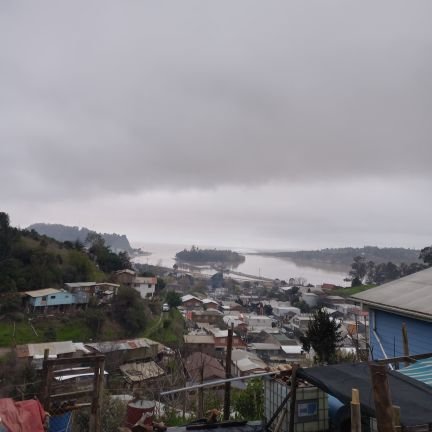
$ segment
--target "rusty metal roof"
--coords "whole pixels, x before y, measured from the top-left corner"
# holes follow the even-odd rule
[[[141,348],[150,348],[151,345],[158,344],[157,342],[154,342],[146,338],[136,338],[138,339],[112,341],[93,343],[87,343],[86,345],[102,353],[106,353],[116,351],[120,351],[131,350]]]
[[[120,369],[127,379],[133,382],[138,382],[160,376],[164,374],[164,370],[157,365],[153,360],[149,362],[138,362],[128,363],[120,366]]]

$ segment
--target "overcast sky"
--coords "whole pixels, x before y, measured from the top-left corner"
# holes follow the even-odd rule
[[[394,246],[421,247],[432,243],[432,4],[431,0],[403,1],[229,1],[54,1],[0,2],[0,208],[11,215],[12,224],[24,227],[35,222],[62,223],[127,234],[132,242],[192,243],[267,248],[308,248],[372,244]]]

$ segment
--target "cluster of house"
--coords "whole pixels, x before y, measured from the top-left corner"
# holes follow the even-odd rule
[[[299,338],[304,335],[313,317],[313,313],[301,313],[300,309],[287,302],[272,300],[264,300],[252,295],[242,295],[236,298],[227,295],[222,298],[202,298],[189,294],[182,297],[181,309],[186,320],[188,332],[184,337],[185,349],[189,352],[199,352],[223,361],[223,354],[227,347],[227,328],[233,328],[234,334],[233,340],[232,371],[239,376],[262,372],[277,365],[295,362],[305,365],[310,364],[312,354],[305,353]],[[345,353],[358,355],[367,351],[368,313],[361,310],[353,301],[331,294],[332,285],[317,287],[302,287],[298,288],[302,300],[312,308],[319,306],[324,308],[331,318],[337,320],[341,325],[340,329],[343,340],[340,350]],[[294,287],[281,287],[280,291],[288,291]],[[264,310],[272,312],[268,315],[264,314]]]
[[[83,282],[65,283],[63,289],[48,288],[23,292],[25,305],[28,312],[66,311],[75,308],[86,307],[92,299],[98,304],[106,304],[110,302],[120,286],[126,286],[135,289],[143,299],[153,298],[155,292],[157,281],[157,277],[139,277],[134,270],[125,269],[116,272],[113,276],[113,283],[105,282],[100,283],[94,282]]]
[[[231,374],[240,377],[264,372],[272,367],[294,361],[301,362],[305,359],[305,355],[300,344],[294,339],[288,338],[276,325],[276,320],[272,317],[248,312],[248,307],[231,300],[221,301],[209,298],[202,299],[192,295],[184,295],[182,299],[182,304],[180,308],[183,312],[189,332],[184,337],[184,350],[197,358],[203,359],[204,366],[211,364],[212,376],[206,376],[207,381],[225,377],[225,368],[220,364],[225,362],[225,354],[228,344],[228,328],[233,328],[231,363]],[[214,367],[217,362],[220,367]]]

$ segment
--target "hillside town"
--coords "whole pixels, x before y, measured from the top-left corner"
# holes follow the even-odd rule
[[[432,0],[378,2],[223,0],[142,1],[126,0],[24,1],[2,1],[0,12],[0,432],[432,432],[432,55]]]
[[[161,270],[161,276],[140,276],[138,271],[129,268],[115,271],[107,282],[66,282],[62,289],[44,288],[21,292],[21,308],[30,319],[53,316],[72,317],[77,313],[95,308],[108,311],[121,290],[132,288],[142,300],[158,307],[157,329],[171,326],[172,318],[182,325],[176,340],[165,343],[158,338],[159,329],[154,334],[154,338],[134,337],[117,340],[71,340],[18,344],[5,355],[14,359],[13,371],[32,371],[34,382],[7,385],[3,379],[2,393],[17,392],[25,399],[33,393],[45,411],[50,413],[50,431],[58,430],[56,423],[77,424],[83,396],[97,393],[101,404],[121,406],[116,422],[131,430],[141,430],[150,418],[168,427],[173,422],[187,423],[195,418],[203,418],[214,409],[227,420],[235,413],[235,417],[253,420],[265,419],[275,421],[283,396],[293,385],[293,378],[298,380],[297,398],[310,404],[304,408],[317,413],[309,419],[311,431],[327,430],[332,422],[340,422],[339,430],[344,431],[342,423],[348,421],[341,413],[346,399],[337,398],[338,414],[332,417],[330,413],[335,394],[327,388],[316,384],[313,378],[314,365],[321,362],[320,354],[304,342],[320,312],[338,329],[337,349],[331,362],[337,365],[364,365],[367,360],[382,361],[397,368],[405,361],[408,366],[397,372],[416,378],[416,367],[426,367],[424,360],[432,350],[425,321],[432,314],[423,298],[415,293],[427,290],[432,284],[432,270],[428,269],[377,287],[370,287],[350,296],[351,288],[341,288],[329,283],[313,286],[302,278],[285,281],[239,281],[220,273],[197,280],[190,274],[176,268]],[[260,392],[263,405],[256,409],[242,408],[244,392]],[[270,430],[289,430],[290,416],[277,419],[278,428]],[[161,279],[165,281],[162,291],[157,289]],[[227,390],[232,403],[226,408]],[[404,331],[409,337],[409,349],[404,336]],[[18,404],[13,410],[25,409]],[[389,293],[401,293],[394,298]],[[99,416],[105,407],[99,406]]]

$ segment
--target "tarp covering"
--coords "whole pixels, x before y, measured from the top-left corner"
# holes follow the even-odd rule
[[[299,369],[298,376],[335,397],[347,405],[351,400],[352,388],[359,389],[362,412],[370,416],[375,416],[371,377],[367,362],[357,364],[345,364]],[[388,371],[388,377],[390,390],[393,404],[401,407],[401,424],[407,426],[422,425],[432,423],[432,387],[395,371]]]
[[[43,424],[45,417],[45,412],[38,400],[29,400],[18,402],[14,402],[14,400],[9,398],[5,398],[0,400],[0,417],[7,430],[13,432],[44,432],[44,428]]]

